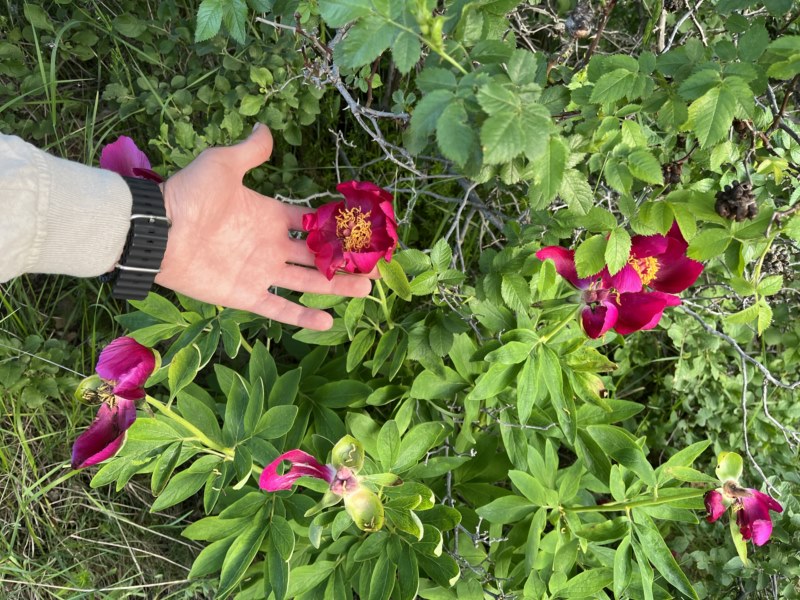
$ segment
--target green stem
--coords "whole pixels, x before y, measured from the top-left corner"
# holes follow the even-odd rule
[[[208,438],[200,429],[179,415],[170,408],[148,395],[144,398],[148,404],[170,419],[178,423],[185,428],[193,433],[197,439],[199,441],[208,448],[217,451],[232,461],[234,457],[234,449],[224,447]]]
[[[567,317],[557,324],[557,325],[553,330],[546,334],[540,337],[537,344],[545,344],[557,334],[569,323],[574,319],[576,314],[581,307],[577,306]]]
[[[379,302],[381,306],[383,312],[386,319],[387,324],[390,330],[394,327],[388,308],[387,300],[382,284],[380,280],[375,280],[375,286],[378,291],[380,298]]]
[[[632,508],[661,505],[681,500],[696,498],[704,495],[707,490],[701,489],[686,489],[683,494],[660,497],[656,496],[631,500],[622,502],[615,502],[602,505],[567,507],[562,507],[562,511],[575,513],[582,512],[600,512],[627,511]]]

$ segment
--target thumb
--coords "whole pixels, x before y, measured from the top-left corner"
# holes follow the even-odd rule
[[[248,171],[259,166],[270,158],[273,148],[273,138],[270,129],[265,125],[257,122],[250,136],[242,142],[228,148],[228,150],[232,156],[237,168],[241,171],[242,175]]]

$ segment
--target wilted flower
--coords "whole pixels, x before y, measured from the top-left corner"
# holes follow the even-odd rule
[[[146,155],[138,148],[133,140],[126,136],[120,136],[116,141],[105,146],[101,152],[100,163],[101,168],[113,171],[123,176],[150,180],[160,183],[165,179],[151,169],[151,165]]]
[[[742,471],[742,459],[738,454],[729,452],[720,453],[717,475],[723,483],[721,487],[707,492],[704,497],[705,506],[708,514],[707,521],[711,523],[719,519],[729,507],[736,516],[736,522],[743,540],[752,540],[756,546],[762,546],[769,540],[772,530],[772,522],[769,511],[782,512],[782,506],[769,495],[754,489],[741,487],[738,480]]]
[[[306,512],[307,517],[323,509],[336,504],[343,499],[346,511],[362,531],[377,531],[382,527],[384,520],[382,503],[376,494],[363,486],[357,474],[363,464],[364,458],[363,448],[359,442],[350,436],[345,436],[335,446],[332,453],[332,464],[323,465],[311,455],[299,449],[289,451],[281,455],[264,468],[259,480],[259,486],[266,491],[272,492],[290,489],[300,477],[311,477],[325,481],[328,485],[323,497],[317,505]],[[290,464],[289,470],[283,474],[278,474],[278,467],[286,462]]]
[[[619,272],[612,276],[606,268],[596,275],[585,278],[578,278],[573,251],[557,246],[544,247],[535,254],[541,260],[552,259],[559,274],[581,291],[581,299],[585,305],[580,316],[584,329],[591,338],[598,338],[612,328],[618,333],[626,335],[636,331],[651,329],[658,324],[666,307],[680,305],[680,299],[674,295],[692,285],[703,270],[702,264],[685,256],[687,245],[675,223],[667,235],[637,236],[632,237],[631,251],[627,263]]]
[[[77,470],[96,464],[116,454],[125,441],[127,431],[136,419],[135,401],[145,396],[144,383],[156,368],[158,362],[156,353],[129,337],[120,337],[111,342],[100,354],[96,368],[97,375],[86,379],[77,390],[82,399],[102,402],[96,417],[91,426],[75,440],[72,451],[72,467]]]
[[[314,255],[316,267],[330,280],[338,269],[342,269],[350,273],[369,273],[382,257],[390,261],[398,240],[391,194],[371,182],[348,181],[338,185],[337,190],[345,196],[344,200],[323,205],[313,213],[303,215],[303,228],[308,231],[307,246]]]

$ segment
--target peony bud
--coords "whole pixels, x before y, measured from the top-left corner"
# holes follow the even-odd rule
[[[344,467],[350,470],[352,474],[356,474],[363,467],[365,455],[362,444],[352,436],[346,435],[337,442],[332,451],[331,463],[337,471]]]
[[[344,501],[346,511],[359,529],[368,532],[375,532],[380,530],[384,523],[384,508],[380,500],[376,494],[362,486],[359,490],[349,495],[345,496]]]

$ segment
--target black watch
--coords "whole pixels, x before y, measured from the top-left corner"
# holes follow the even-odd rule
[[[132,204],[131,225],[122,255],[114,270],[103,279],[112,282],[112,294],[116,299],[141,300],[145,298],[152,287],[155,277],[159,273],[166,248],[169,229],[171,222],[167,217],[162,193],[157,183],[149,180],[127,177],[123,177],[132,192]]]

